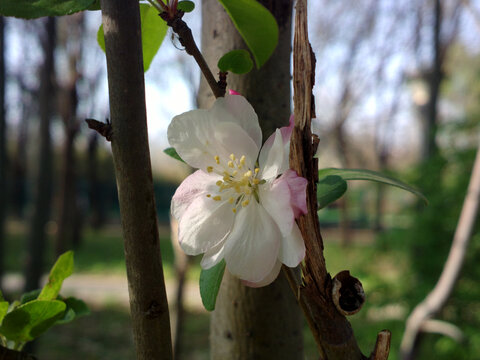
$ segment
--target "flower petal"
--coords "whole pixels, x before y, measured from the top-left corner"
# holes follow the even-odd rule
[[[225,241],[221,241],[220,243],[211,248],[206,252],[205,253],[202,259],[200,264],[203,269],[208,269],[216,265],[223,259],[224,255],[224,249]]]
[[[214,183],[222,178],[218,175],[213,173],[206,173],[202,170],[198,170],[186,178],[185,178],[178,188],[173,196],[171,204],[171,212],[174,218],[178,220],[180,219],[185,211],[195,198],[199,196],[204,196],[208,193],[212,193],[219,188]]]
[[[267,212],[273,218],[280,230],[283,236],[288,236],[291,232],[294,221],[294,213],[291,204],[291,196],[289,187],[287,181],[281,177],[272,182],[268,182],[265,184],[260,186],[258,194],[259,194],[260,202]]]
[[[274,140],[271,146],[264,145],[260,153],[259,158],[259,163],[261,171],[260,177],[263,179],[270,179],[274,178],[280,174],[288,168],[288,157],[285,158],[284,144],[282,135],[280,130],[278,128],[274,135]]]
[[[193,110],[174,117],[168,129],[168,139],[171,146],[175,148],[178,153],[183,160],[193,167],[205,170],[211,166],[217,173],[222,173],[227,164],[230,154],[234,154],[239,157],[245,155],[247,160],[251,162],[253,166],[258,154],[259,148],[256,143],[238,123],[225,121],[226,117],[235,122],[235,118],[225,111],[219,111],[218,109],[214,112],[207,110]],[[215,155],[224,161],[218,165],[215,160]]]
[[[275,222],[263,207],[254,200],[248,206],[240,210],[236,217],[234,226],[225,243],[225,258],[227,267],[232,274],[243,280],[251,282],[258,282],[262,280],[269,274],[275,266],[280,245],[281,234]]]
[[[211,115],[222,119],[226,122],[233,122],[242,127],[245,131],[252,139],[253,139],[259,150],[262,144],[262,134],[260,126],[259,127],[258,117],[250,103],[242,96],[237,93],[233,95],[226,95],[222,98],[218,98],[211,109]]]
[[[278,180],[285,180],[288,184],[290,191],[290,200],[292,208],[293,209],[295,218],[297,218],[302,214],[307,214],[306,195],[306,189],[308,182],[306,179],[297,175],[296,171],[291,169],[287,169]]]
[[[185,210],[179,219],[179,242],[182,249],[189,255],[197,255],[208,251],[213,247],[219,244],[228,234],[232,228],[235,214],[231,211],[231,205],[226,201],[216,201],[203,195],[196,197],[190,205]]]
[[[305,245],[300,231],[296,223],[292,227],[291,235],[282,238],[281,246],[278,257],[281,262],[290,267],[295,267],[302,261],[305,256]]]
[[[271,283],[278,277],[282,264],[280,261],[277,261],[274,267],[270,273],[263,279],[259,282],[250,282],[243,280],[242,283],[247,286],[251,287],[256,288],[262,287],[270,284]]]

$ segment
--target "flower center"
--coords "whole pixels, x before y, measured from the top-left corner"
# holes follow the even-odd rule
[[[207,194],[206,196],[215,201],[220,201],[225,200],[232,204],[232,210],[235,214],[239,208],[248,206],[253,195],[257,202],[259,201],[258,194],[258,186],[265,183],[265,180],[262,180],[257,177],[260,169],[258,167],[253,170],[245,167],[245,155],[241,155],[240,159],[236,158],[234,154],[230,154],[229,159],[223,166],[224,170],[220,175],[222,175],[223,179],[216,182],[218,189],[218,195]],[[222,165],[219,156],[215,156],[214,159],[217,165]],[[206,168],[209,173],[213,172],[213,167],[210,166]]]

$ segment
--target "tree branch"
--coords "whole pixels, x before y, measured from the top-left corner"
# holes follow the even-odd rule
[[[110,110],[114,135],[112,139],[112,150],[115,167],[122,224],[133,331],[138,360],[172,360],[172,350],[169,315],[160,250],[147,131],[143,64],[142,55],[139,5],[137,0],[127,0],[120,2],[113,0],[101,0],[102,17],[105,39],[109,90]]]
[[[290,167],[300,175],[308,180],[307,191],[307,205],[308,213],[300,217],[297,221],[306,246],[305,264],[303,269],[304,283],[298,290],[292,287],[305,314],[318,347],[322,359],[365,359],[358,346],[350,324],[345,317],[338,312],[332,300],[332,280],[326,269],[325,260],[323,254],[323,243],[320,233],[317,211],[316,183],[318,179],[318,161],[313,157],[318,143],[318,138],[311,136],[311,119],[315,116],[312,90],[314,83],[314,74],[315,58],[308,39],[307,8],[307,0],[298,0],[296,7],[294,44],[293,54],[294,68],[293,76],[295,125],[292,133],[290,153]]]
[[[203,56],[197,46],[193,37],[191,29],[188,26],[181,18],[184,12],[178,11],[174,17],[170,18],[167,12],[160,13],[160,15],[178,36],[180,42],[188,54],[194,57],[213,93],[216,98],[225,96],[226,86],[225,79],[217,82]],[[225,73],[222,73],[225,78]]]
[[[470,240],[477,215],[480,197],[480,147],[479,145],[469,185],[451,247],[449,254],[439,279],[433,290],[428,295],[424,301],[417,305],[407,320],[405,331],[400,348],[402,359],[412,359],[415,347],[418,340],[418,336],[425,321],[431,318],[443,308],[451,293],[457,280],[466,255],[467,247]]]

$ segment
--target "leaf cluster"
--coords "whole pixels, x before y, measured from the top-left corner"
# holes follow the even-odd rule
[[[41,289],[36,290],[23,294],[21,299],[10,303],[4,299],[0,291],[0,344],[5,347],[20,351],[26,343],[35,339],[55,324],[62,324],[70,322],[79,316],[85,315],[89,313],[89,309],[83,301],[72,297],[64,298],[59,295],[60,290],[65,279],[72,274],[74,263],[72,251],[68,251],[59,257],[50,272],[47,284]]]

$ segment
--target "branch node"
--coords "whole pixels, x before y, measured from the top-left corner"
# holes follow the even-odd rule
[[[391,338],[391,332],[388,330],[382,330],[382,331],[378,333],[374,350],[369,358],[369,360],[387,360],[389,355]]]
[[[98,132],[101,135],[106,138],[107,141],[111,141],[113,136],[113,128],[111,123],[108,118],[107,120],[106,118],[106,123],[104,123],[94,119],[84,119],[87,123],[89,128],[94,130]]]
[[[333,278],[332,299],[338,311],[345,316],[352,315],[360,311],[365,301],[365,294],[361,282],[356,278],[350,275],[348,269],[340,272]]]

